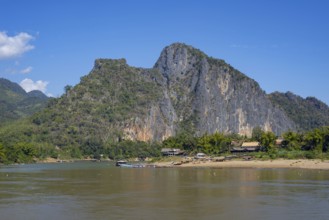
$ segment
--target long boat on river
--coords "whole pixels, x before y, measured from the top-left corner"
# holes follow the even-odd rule
[[[116,162],[116,166],[120,167],[131,168],[142,168],[147,166],[144,164],[130,164],[126,161],[124,160],[120,160]]]
[[[128,161],[122,160],[118,160],[120,161],[116,161],[116,166],[120,166],[128,163],[126,162]]]
[[[131,164],[125,163],[127,164],[121,164],[118,166],[125,168],[142,168],[147,167],[143,164]]]

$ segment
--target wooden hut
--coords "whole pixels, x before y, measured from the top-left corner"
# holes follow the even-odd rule
[[[233,147],[231,150],[232,153],[247,152],[252,152],[259,151],[260,149],[260,143],[258,142],[243,142],[241,146],[239,147]]]
[[[176,156],[181,155],[185,152],[184,151],[180,149],[170,148],[162,148],[161,151],[162,155],[165,156]]]

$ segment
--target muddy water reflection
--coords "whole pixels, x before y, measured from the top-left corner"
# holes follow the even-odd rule
[[[207,168],[143,169],[118,168],[110,163],[86,163],[54,164],[43,164],[8,166],[0,166],[0,207],[1,219],[144,219],[285,219],[329,219],[329,171],[288,169],[219,169]]]

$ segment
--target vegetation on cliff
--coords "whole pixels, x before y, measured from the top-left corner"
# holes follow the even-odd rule
[[[329,107],[324,103],[314,97],[309,97],[305,98],[305,99],[290,92],[284,93],[276,92],[268,95],[271,101],[276,105],[284,110],[289,117],[294,121],[297,126],[298,130],[305,131],[329,125]]]

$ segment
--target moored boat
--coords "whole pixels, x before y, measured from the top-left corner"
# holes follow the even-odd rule
[[[142,168],[146,166],[143,164],[132,164],[124,163],[119,165],[120,167],[129,168]]]
[[[116,162],[116,166],[126,165],[127,163],[128,162],[124,160],[120,160]]]

